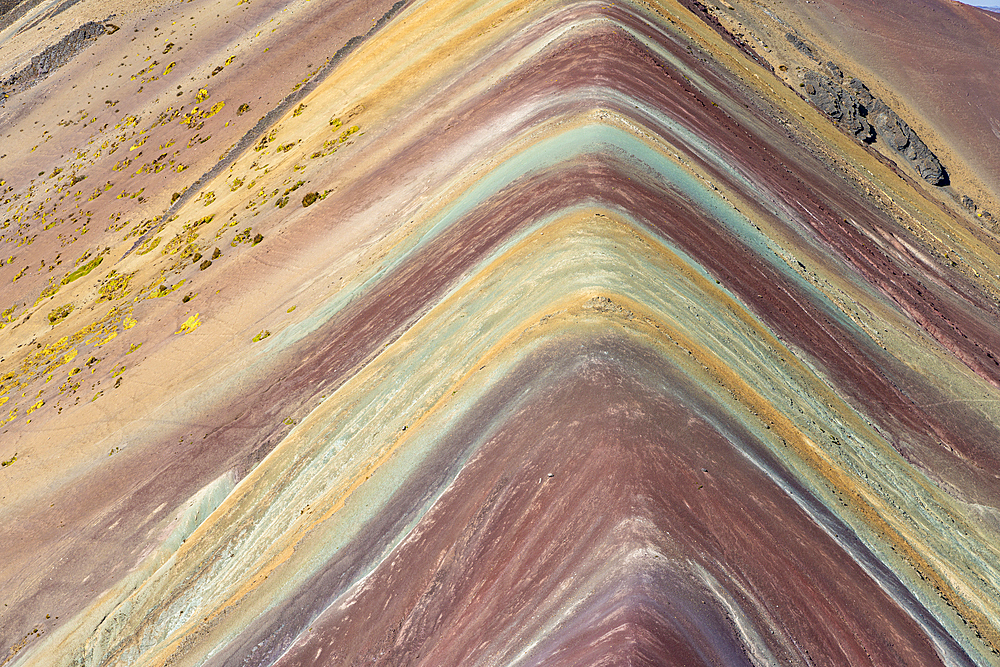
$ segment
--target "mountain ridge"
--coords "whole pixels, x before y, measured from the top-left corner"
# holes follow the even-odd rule
[[[994,664],[1000,652],[1000,572],[996,568],[1000,277],[994,156],[980,154],[994,90],[969,97],[996,55],[974,49],[1000,40],[1000,25],[947,1],[925,0],[899,18],[900,3],[752,2],[563,3],[549,0],[285,1],[194,2],[143,7],[86,0],[19,5],[0,37],[4,77],[34,66],[33,85],[13,88],[0,110],[2,215],[0,354],[0,583],[9,594],[0,621],[4,665],[594,664],[847,663]],[[106,30],[64,59],[31,60],[92,19]],[[968,39],[951,61],[920,56],[928,40],[952,46],[958,34]],[[920,144],[941,163],[948,182],[922,177]],[[939,30],[899,43],[900,21]]]

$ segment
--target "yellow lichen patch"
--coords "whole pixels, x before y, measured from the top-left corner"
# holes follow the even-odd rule
[[[106,282],[99,287],[99,295],[98,302],[123,298],[129,293],[129,284],[135,273],[123,274],[118,274],[113,269]]]
[[[345,130],[340,134],[338,138],[338,142],[341,143],[345,142],[350,136],[356,133],[360,130],[360,126],[355,125]]]
[[[36,305],[46,298],[53,296],[58,292],[60,285],[55,284],[53,279],[50,278],[50,284],[45,288],[41,292],[36,300],[34,305]]]
[[[254,150],[259,152],[265,150],[269,143],[275,140],[277,136],[277,129],[272,129],[269,134],[261,138],[259,142],[254,146]]]
[[[157,247],[160,242],[161,237],[157,236],[150,239],[146,239],[139,247],[137,251],[137,255],[143,255],[148,253]]]
[[[192,332],[201,325],[198,312],[188,318],[181,326],[179,330],[174,333],[176,334],[187,334]]]
[[[176,284],[168,287],[166,284],[161,284],[154,290],[153,288],[156,284],[157,280],[141,290],[141,294],[150,293],[145,297],[150,299],[163,297],[166,296],[180,288],[187,280],[183,279]],[[163,273],[161,273],[161,280],[163,276]]]
[[[72,303],[68,303],[53,310],[48,315],[48,319],[51,325],[56,325],[65,319],[72,311],[74,307]]]
[[[215,115],[225,107],[225,102],[223,101],[218,102],[209,109],[201,114],[201,118],[209,118]]]
[[[106,336],[95,343],[95,347],[100,347],[108,343],[112,340],[118,336],[117,331],[110,331]]]
[[[137,320],[131,317],[126,317],[123,321],[123,328],[126,330],[130,329],[137,324]],[[133,346],[136,347],[138,346]]]
[[[164,255],[176,253],[186,246],[194,242],[199,236],[197,229],[211,222],[215,214],[204,217],[198,220],[184,224],[182,230],[172,239],[167,243],[161,253]],[[205,206],[207,206],[215,200],[214,192],[204,193]]]

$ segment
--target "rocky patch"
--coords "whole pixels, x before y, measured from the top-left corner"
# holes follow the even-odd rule
[[[812,48],[803,40],[794,33],[788,32],[785,36],[787,41],[799,51],[811,59],[818,61],[818,60]]]
[[[46,77],[52,72],[64,65],[93,43],[99,36],[116,32],[119,28],[113,24],[90,21],[80,26],[68,34],[56,44],[48,47],[32,58],[29,64],[0,83],[0,106],[11,96],[23,91]]]
[[[810,101],[833,120],[839,126],[849,131],[860,141],[871,144],[878,137],[903,157],[909,165],[919,173],[922,178],[933,185],[948,185],[947,173],[936,156],[899,115],[880,99],[872,95],[863,82],[856,78],[845,81],[841,71],[834,63],[826,63],[832,77],[813,71],[806,72],[803,78],[803,86]]]

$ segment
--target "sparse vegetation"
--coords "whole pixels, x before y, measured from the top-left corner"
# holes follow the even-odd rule
[[[107,281],[99,287],[99,293],[98,302],[113,300],[122,298],[129,293],[129,285],[134,273],[124,274],[119,274],[113,269],[109,275]]]
[[[136,252],[137,255],[145,255],[157,247],[160,243],[161,237],[158,236],[145,240],[139,247]]]
[[[92,270],[102,263],[103,259],[103,256],[99,256],[69,273],[61,280],[61,285],[66,285],[89,274]]]
[[[181,326],[179,330],[175,334],[187,334],[192,332],[201,325],[198,312],[188,318]]]
[[[48,321],[54,326],[64,320],[73,311],[74,306],[71,302],[52,310],[48,315]]]

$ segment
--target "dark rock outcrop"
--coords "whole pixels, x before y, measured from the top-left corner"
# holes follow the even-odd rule
[[[869,117],[878,134],[889,144],[904,156],[923,178],[934,185],[941,185],[947,180],[944,170],[939,160],[909,126],[890,108],[880,100],[876,99],[869,113]]]
[[[867,143],[873,141],[875,136],[871,126],[866,118],[868,108],[854,93],[850,88],[843,87],[833,80],[815,72],[810,71],[805,74],[805,90],[811,101],[838,124],[848,130],[858,139]]]
[[[793,33],[790,32],[785,34],[788,42],[801,52],[810,58],[819,62],[811,47],[807,44],[799,37]]]
[[[0,83],[0,105],[10,96],[23,91],[67,63],[102,35],[118,31],[118,26],[91,21],[80,26],[66,35],[57,43],[44,49],[41,53],[31,58],[30,62],[20,70]]]
[[[810,101],[818,108],[833,119],[836,124],[851,132],[855,137],[864,142],[871,143],[878,137],[904,157],[923,179],[934,185],[945,185],[948,181],[947,174],[936,156],[899,115],[881,100],[873,95],[861,80],[853,78],[845,84],[841,82],[842,74],[835,64],[827,62],[827,67],[836,77],[831,78],[814,71],[806,72],[803,80],[805,91]]]

